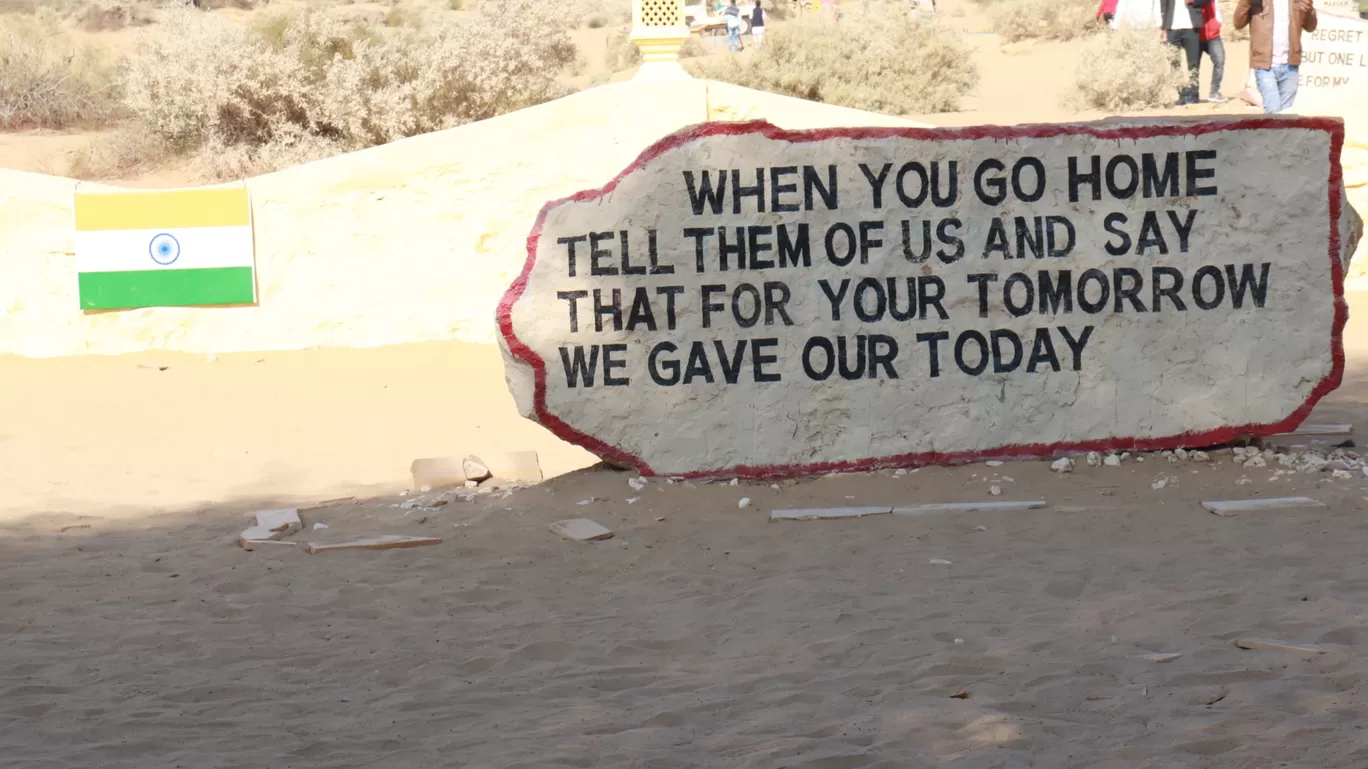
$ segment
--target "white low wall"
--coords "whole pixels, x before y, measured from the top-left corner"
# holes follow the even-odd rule
[[[523,263],[526,236],[543,203],[608,182],[654,141],[682,127],[711,120],[766,119],[787,129],[850,125],[914,125],[901,119],[799,100],[708,81],[630,82],[596,88],[506,116],[248,179],[254,218],[259,306],[235,308],[166,308],[90,313],[80,311],[72,239],[75,180],[0,169],[0,352],[35,357],[124,353],[150,349],[208,352],[375,346],[437,340],[492,342],[494,306]]]

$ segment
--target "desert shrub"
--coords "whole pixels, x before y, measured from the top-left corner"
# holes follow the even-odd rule
[[[461,10],[464,6],[464,0],[448,0],[448,8],[453,11],[457,11]]]
[[[35,128],[67,128],[80,125],[97,125],[112,119],[118,112],[115,69],[99,48],[73,40],[50,15],[28,16],[0,16],[0,129]]]
[[[960,97],[976,84],[979,75],[960,37],[946,28],[917,21],[904,5],[869,2],[850,11],[838,22],[811,16],[773,27],[767,34],[765,45],[751,55],[694,59],[685,64],[694,75],[820,102],[897,115],[957,110]]]
[[[129,26],[150,24],[153,20],[151,10],[140,3],[126,0],[93,0],[78,12],[78,21],[86,30],[95,31],[120,29]]]
[[[67,166],[59,172],[71,177],[86,180],[105,180],[130,177],[159,165],[170,157],[169,148],[154,136],[136,128],[124,127],[94,138],[71,154],[67,160]]]
[[[553,78],[576,54],[552,12],[530,0],[510,0],[499,14],[485,14],[473,20],[394,30],[379,36],[312,14],[278,17],[251,29],[214,16],[182,11],[168,12],[166,34],[156,36],[131,60],[126,76],[126,103],[132,115],[150,132],[181,150],[212,148],[211,154],[240,160],[244,168],[261,159],[307,157],[360,148],[486,118],[545,101],[564,92]]]
[[[1009,42],[1032,38],[1071,40],[1084,35],[1096,29],[1098,25],[1096,21],[1097,0],[1002,0],[993,5],[993,27],[996,32]]]
[[[601,14],[593,14],[585,22],[586,26],[591,29],[599,29],[605,27],[610,23],[607,17]]]
[[[1122,30],[1101,33],[1084,43],[1076,76],[1075,106],[1117,112],[1165,106],[1173,103],[1187,78],[1187,69],[1179,66],[1178,49],[1161,41],[1153,30]]]

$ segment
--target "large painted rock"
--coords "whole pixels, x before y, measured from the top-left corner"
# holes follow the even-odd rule
[[[545,206],[528,240],[527,262],[497,310],[509,385],[522,413],[612,463],[656,475],[763,477],[1077,451],[1195,446],[1293,429],[1340,380],[1343,366],[1343,268],[1363,228],[1343,196],[1339,158],[1344,129],[1334,118],[1259,118],[952,129],[844,129],[790,133],[764,123],[702,125],[662,139],[610,184]]]

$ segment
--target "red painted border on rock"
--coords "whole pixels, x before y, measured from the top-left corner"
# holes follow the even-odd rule
[[[842,128],[788,131],[764,121],[700,124],[672,134],[652,145],[607,185],[545,204],[527,240],[528,255],[523,270],[503,296],[495,318],[511,354],[534,368],[534,405],[537,421],[563,440],[581,446],[613,464],[634,468],[646,476],[658,475],[643,459],[577,430],[546,409],[546,362],[516,336],[512,326],[511,309],[524,291],[535,262],[538,244],[548,212],[563,204],[593,200],[611,193],[622,179],[671,149],[707,137],[758,134],[774,140],[801,143],[837,138],[871,139],[899,137],[923,140],[992,139],[1009,140],[1083,135],[1108,140],[1138,139],[1165,136],[1195,136],[1235,130],[1278,129],[1323,130],[1330,134],[1329,219],[1329,256],[1336,309],[1331,336],[1332,369],[1311,391],[1304,403],[1283,419],[1273,423],[1240,425],[1154,438],[1112,438],[1069,443],[1010,445],[980,452],[928,452],[792,465],[737,466],[674,474],[678,477],[720,477],[765,478],[941,464],[957,464],[987,459],[1047,456],[1059,453],[1118,450],[1156,450],[1221,444],[1245,436],[1260,436],[1293,431],[1303,422],[1320,399],[1340,386],[1345,362],[1342,335],[1349,314],[1343,294],[1343,266],[1340,262],[1339,220],[1342,212],[1343,180],[1340,157],[1344,139],[1344,124],[1336,118],[1306,117],[1261,117],[1211,120],[1184,125],[1127,125],[1109,128],[1101,124],[1037,124],[1012,127],[984,126],[957,128]]]

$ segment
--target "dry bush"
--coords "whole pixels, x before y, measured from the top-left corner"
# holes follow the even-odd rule
[[[77,12],[77,21],[86,29],[90,31],[117,30],[128,26],[146,25],[154,21],[151,9],[141,3],[124,0],[93,0]]]
[[[1097,0],[1002,0],[993,5],[993,29],[1007,42],[1033,38],[1051,39],[1067,41],[1080,37],[1094,30],[1098,25],[1096,20]]]
[[[1187,84],[1187,70],[1179,64],[1178,49],[1161,41],[1153,30],[1134,30],[1122,29],[1098,34],[1084,44],[1076,76],[1076,107],[1102,110],[1115,113],[1171,105],[1177,97],[1179,89]]]
[[[129,178],[158,166],[170,157],[169,148],[156,137],[134,127],[123,127],[109,133],[98,136],[74,152],[67,160],[67,167],[61,171],[64,175],[85,180],[105,180],[121,178]]]
[[[548,100],[565,92],[553,79],[576,55],[554,12],[530,0],[510,0],[498,15],[486,14],[471,20],[375,33],[310,14],[272,18],[251,29],[215,16],[187,11],[168,12],[166,34],[155,36],[130,62],[126,79],[126,102],[132,116],[149,132],[177,150],[203,149],[226,174],[361,148],[494,116]]]
[[[97,125],[111,120],[118,112],[115,70],[100,49],[73,40],[50,14],[36,16],[18,15],[0,17],[0,129],[39,128],[60,129],[83,125]]]
[[[692,60],[686,66],[694,75],[810,100],[895,115],[951,111],[958,109],[960,97],[977,83],[978,73],[959,35],[946,28],[917,21],[904,5],[869,2],[844,14],[839,22],[810,16],[771,28],[762,47],[748,56],[730,56]]]

